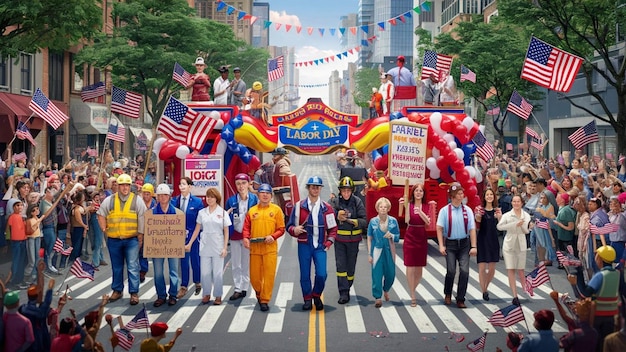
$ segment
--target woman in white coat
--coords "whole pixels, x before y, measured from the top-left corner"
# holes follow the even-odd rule
[[[513,298],[512,304],[519,305],[520,303],[518,298],[515,274],[517,273],[523,288],[525,284],[525,274],[524,272],[526,260],[526,234],[529,234],[530,215],[522,210],[523,204],[521,197],[516,195],[512,199],[512,210],[502,215],[497,225],[497,229],[506,232],[503,244],[503,253],[505,265],[507,271],[509,284],[512,290]]]

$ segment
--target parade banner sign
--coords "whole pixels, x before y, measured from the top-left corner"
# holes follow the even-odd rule
[[[208,188],[216,188],[223,195],[223,179],[224,175],[222,155],[189,155],[184,161],[184,176],[190,177],[193,183],[191,194],[201,197],[205,197]]]
[[[186,232],[185,223],[185,214],[160,214],[156,215],[149,211],[144,214],[144,219],[145,223],[144,228],[143,253],[144,257],[149,258],[183,258],[185,255],[185,247]]]
[[[409,184],[424,183],[425,178],[426,162],[427,138],[428,126],[407,121],[399,121],[395,120],[390,122],[390,126],[391,130],[389,144],[389,175],[393,185],[404,185],[408,178]]]

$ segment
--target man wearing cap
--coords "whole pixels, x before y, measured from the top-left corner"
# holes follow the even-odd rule
[[[143,246],[144,222],[144,214],[147,209],[145,203],[130,191],[132,180],[128,174],[122,174],[117,178],[118,192],[106,198],[102,203],[97,213],[99,226],[107,236],[107,244],[109,251],[112,269],[112,288],[113,292],[110,296],[110,301],[115,301],[123,297],[124,283],[124,266],[126,262],[128,281],[128,290],[131,296],[129,304],[134,305],[139,303],[138,293],[139,289],[139,248]]]
[[[3,317],[4,325],[4,351],[26,351],[34,342],[34,337],[32,325],[29,319],[18,312],[19,302],[19,291],[13,291],[4,294],[4,299],[3,301],[5,309]]]
[[[179,281],[178,272],[178,267],[179,259],[170,256],[167,260],[169,271],[169,275],[170,285],[166,293],[166,286],[164,272],[165,258],[153,258],[154,282],[157,294],[157,299],[153,304],[154,307],[159,307],[166,302],[167,295],[169,292],[169,298],[167,302],[169,306],[177,304],[177,294]],[[176,214],[183,215],[183,211],[175,207],[171,202],[170,189],[168,185],[163,183],[157,186],[156,193],[158,204],[149,210],[155,215],[172,214]]]
[[[405,57],[401,55],[396,59],[397,66],[386,72],[392,76],[391,80],[395,87],[393,111],[399,111],[403,103],[415,103],[416,94],[417,94],[415,78],[410,70],[404,66],[405,64]]]
[[[214,101],[215,105],[228,105],[228,98],[230,90],[230,82],[228,78],[229,74],[228,66],[222,66],[217,70],[220,72],[220,76],[215,80],[213,85],[214,97]]]
[[[192,94],[192,101],[210,101],[209,91],[208,91],[211,86],[210,79],[208,75],[204,71],[206,66],[203,57],[198,57],[195,62],[195,66],[197,71],[192,77],[191,83],[185,88],[189,89],[189,88],[193,87]]]
[[[27,291],[28,302],[20,306],[18,310],[20,314],[21,314],[30,320],[33,330],[33,334],[35,339],[33,344],[30,349],[33,351],[46,351],[50,350],[51,340],[47,322],[48,315],[52,301],[52,291],[56,280],[50,278],[48,285],[48,289],[42,302],[38,306],[39,288],[37,285],[31,285]]]
[[[157,201],[154,198],[154,186],[149,183],[145,183],[141,188],[141,195],[142,199],[145,204],[147,209],[149,210],[153,208],[157,205]],[[139,248],[139,254],[140,276],[140,283],[143,283],[145,280],[145,276],[149,269],[148,259],[144,257],[143,252],[143,246]]]
[[[616,257],[616,251],[610,246],[602,246],[598,248],[595,257],[595,262],[601,270],[594,274],[585,286],[582,270],[579,269],[576,276],[572,275],[568,276],[570,283],[576,286],[580,294],[584,298],[590,296],[595,303],[595,314],[593,320],[593,327],[598,331],[599,335],[598,344],[595,350],[602,350],[602,346],[604,338],[615,330],[614,316],[619,314],[619,304],[620,300],[619,296],[620,272],[614,269],[612,264]]]
[[[446,257],[447,272],[445,278],[444,290],[445,298],[444,303],[450,306],[453,284],[457,267],[457,262],[460,270],[457,286],[457,295],[456,300],[458,308],[466,308],[465,299],[469,276],[469,256],[475,256],[477,252],[476,245],[476,228],[474,215],[470,207],[462,204],[464,196],[464,191],[460,183],[454,182],[449,186],[448,193],[450,199],[450,203],[440,209],[437,219],[437,235],[440,253]]]
[[[306,199],[296,203],[290,215],[287,225],[287,232],[298,240],[298,255],[300,270],[300,282],[304,300],[302,310],[312,310],[311,300],[313,300],[317,311],[324,309],[321,298],[327,276],[327,251],[334,242],[337,234],[337,225],[333,208],[330,204],[320,199],[320,193],[324,182],[317,175],[309,178],[306,184],[308,195]],[[314,286],[311,282],[311,261],[315,266]]]
[[[422,92],[424,100],[425,105],[439,105],[440,87],[439,80],[437,76],[433,73],[431,73],[428,78],[420,81],[423,85]]]
[[[243,241],[244,247],[250,249],[250,280],[260,306],[261,311],[268,311],[275,279],[278,247],[276,242],[278,238],[284,235],[285,229],[284,213],[281,208],[276,205],[271,203],[272,195],[272,187],[268,184],[261,184],[258,190],[259,203],[251,208],[246,215],[243,228]]]
[[[538,330],[537,333],[531,333],[524,337],[520,346],[517,352],[555,352],[559,351],[559,341],[555,338],[551,328],[554,322],[554,314],[552,311],[544,309],[534,313],[534,327]]]
[[[246,296],[250,285],[250,254],[249,249],[245,248],[243,244],[243,229],[245,217],[249,209],[258,204],[259,200],[257,196],[249,192],[250,177],[244,173],[239,173],[235,177],[236,194],[228,198],[225,204],[225,208],[231,219],[232,225],[229,230],[232,273],[234,286],[234,294],[228,299],[232,301],[242,298]]]
[[[229,95],[229,99],[228,103],[231,105],[236,105],[241,109],[243,106],[242,102],[245,93],[247,89],[245,81],[241,77],[241,70],[238,66],[233,69],[234,75],[234,80],[230,84],[229,90],[230,94]]]
[[[167,331],[169,327],[166,323],[162,322],[155,322],[150,325],[150,333],[151,337],[146,339],[141,342],[140,352],[166,352],[170,351],[173,347],[175,343],[177,338],[182,334],[182,328],[179,328],[176,330],[174,338],[168,343],[164,345],[159,344],[160,340],[164,339]]]
[[[379,87],[379,91],[382,96],[382,109],[383,115],[388,115],[391,111],[391,103],[394,97],[395,93],[395,89],[394,85],[391,81],[391,74],[387,73],[382,73],[380,77],[381,82],[381,86]]]

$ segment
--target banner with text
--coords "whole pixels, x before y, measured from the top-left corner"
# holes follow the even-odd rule
[[[191,193],[196,196],[205,197],[206,191],[210,188],[216,188],[223,195],[223,179],[224,175],[222,155],[195,155],[193,156],[188,156],[184,161],[184,176],[190,177],[193,182]]]
[[[145,258],[185,258],[185,241],[186,237],[185,218],[185,214],[152,214],[152,211],[148,211],[144,214],[145,222],[143,249],[143,254]]]
[[[389,175],[393,185],[404,185],[407,178],[409,182],[412,186],[417,183],[424,183],[426,166],[425,165],[426,159],[428,126],[407,121],[401,121],[395,120],[390,122],[391,129],[389,145]]]

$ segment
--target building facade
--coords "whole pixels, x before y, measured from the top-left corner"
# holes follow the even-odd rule
[[[269,16],[270,6],[268,2],[253,2],[253,8],[252,15],[258,19],[252,24],[252,46],[259,48],[265,48],[269,46],[270,35],[268,30],[264,29],[264,23],[269,20]]]

